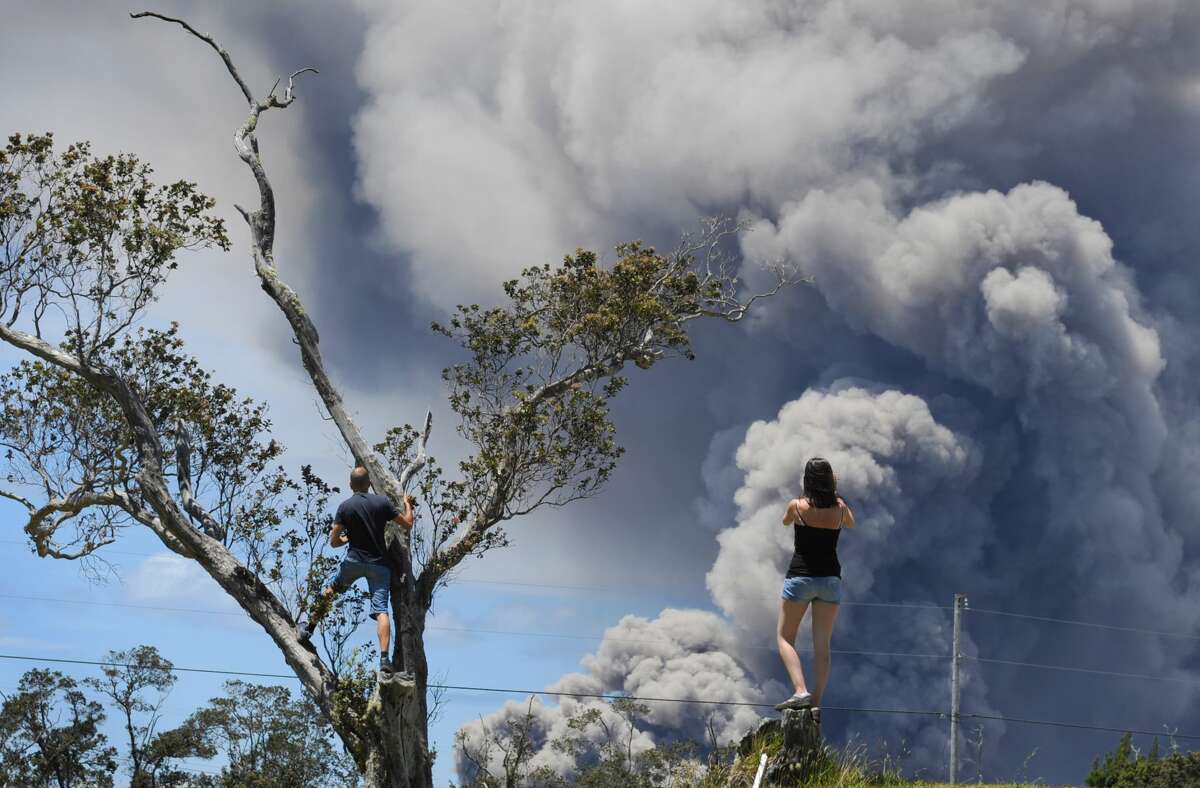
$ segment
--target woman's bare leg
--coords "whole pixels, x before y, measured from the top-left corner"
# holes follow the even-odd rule
[[[808,606],[808,602],[792,602],[782,599],[777,634],[777,642],[779,653],[794,687],[795,692],[799,694],[807,691],[800,659],[794,645],[798,630]]]
[[[814,647],[814,675],[813,704],[819,707],[830,675],[831,667],[831,638],[839,607],[837,603],[814,601],[812,605],[812,628]]]

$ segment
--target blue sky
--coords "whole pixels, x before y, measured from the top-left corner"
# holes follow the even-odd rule
[[[165,3],[223,41],[256,88],[307,64],[323,71],[301,82],[294,107],[265,117],[259,137],[280,198],[278,262],[320,326],[323,351],[362,427],[373,435],[434,410],[433,453],[448,467],[462,454],[438,375],[453,349],[427,329],[460,302],[495,299],[501,279],[582,246],[603,250],[635,237],[667,248],[704,213],[739,216],[752,226],[739,245],[753,286],[756,260],[788,259],[814,280],[769,303],[747,324],[696,329],[697,362],[655,366],[617,399],[613,413],[627,455],[601,497],[513,525],[513,546],[467,566],[435,605],[434,626],[591,636],[596,640],[431,630],[430,669],[455,684],[689,694],[764,700],[784,676],[769,648],[788,535],[774,525],[808,455],[830,456],[862,526],[842,544],[848,589],[857,601],[946,604],[961,591],[979,608],[1184,634],[1171,638],[970,613],[968,655],[1157,677],[1147,679],[971,662],[963,709],[999,716],[1198,732],[1196,627],[1200,624],[1200,404],[1192,378],[1200,336],[1195,197],[1200,181],[1200,62],[1193,56],[1200,12],[1178,2],[905,3],[829,0],[805,4],[690,2],[655,8],[640,3],[474,4],[360,2],[347,6],[318,3]],[[290,468],[309,462],[331,483],[342,484],[347,457],[318,411],[281,317],[256,286],[234,202],[253,199],[253,184],[228,142],[245,109],[213,54],[172,27],[128,20],[124,5],[55,2],[15,5],[0,32],[0,70],[22,76],[0,88],[0,119],[8,130],[54,130],[60,140],[92,139],[98,151],[135,150],[165,178],[196,179],[229,219],[235,250],[186,255],[147,322],[178,320],[188,347],[219,379],[269,404]],[[71,564],[36,560],[20,543],[19,511],[4,504],[3,652],[84,659],[147,642],[181,666],[280,671],[279,654],[240,617],[17,599],[23,597],[232,611],[208,580],[130,530],[110,557],[122,579],[93,586]],[[1116,735],[988,722],[983,774],[998,778],[1027,776],[1073,782]],[[937,660],[839,656],[828,702],[847,706],[946,707],[947,667]],[[946,611],[846,607],[834,648],[920,654],[949,648]],[[911,769],[944,769],[945,722],[850,715],[829,720],[829,736],[911,751]],[[439,785],[450,780],[453,731],[496,712],[505,698],[454,692],[436,728]],[[218,691],[220,677],[182,675],[167,706],[173,723]],[[647,721],[646,736],[696,735],[703,715],[664,708]],[[12,687],[27,664],[0,660],[0,687]],[[749,719],[730,713],[720,719],[730,737]]]

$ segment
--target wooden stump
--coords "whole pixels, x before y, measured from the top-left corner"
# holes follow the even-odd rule
[[[755,730],[747,733],[739,743],[737,751],[737,756],[741,758],[748,757],[754,750],[754,744],[762,738],[770,737],[780,730],[781,725],[781,721],[777,719],[763,719]]]
[[[769,762],[766,774],[767,785],[775,786],[801,785],[820,764],[824,758],[823,745],[819,723],[815,720],[811,710],[807,709],[787,710],[783,712],[782,728],[784,740],[782,749],[776,757]]]

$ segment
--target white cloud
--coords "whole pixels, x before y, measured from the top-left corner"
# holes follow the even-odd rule
[[[123,582],[124,601],[132,604],[159,607],[200,610],[215,614],[210,617],[215,621],[226,620],[217,614],[233,614],[226,617],[232,622],[243,611],[196,562],[171,553],[159,553],[142,560]]]

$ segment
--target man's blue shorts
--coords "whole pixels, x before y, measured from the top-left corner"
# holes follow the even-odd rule
[[[836,576],[825,576],[821,577],[786,577],[781,598],[787,601],[796,602],[807,602],[818,601],[832,603],[840,603],[842,598],[842,590],[841,579]]]
[[[346,590],[359,578],[365,578],[370,592],[370,617],[374,618],[381,613],[388,613],[391,571],[387,565],[344,559],[326,584],[332,587],[339,593]]]

